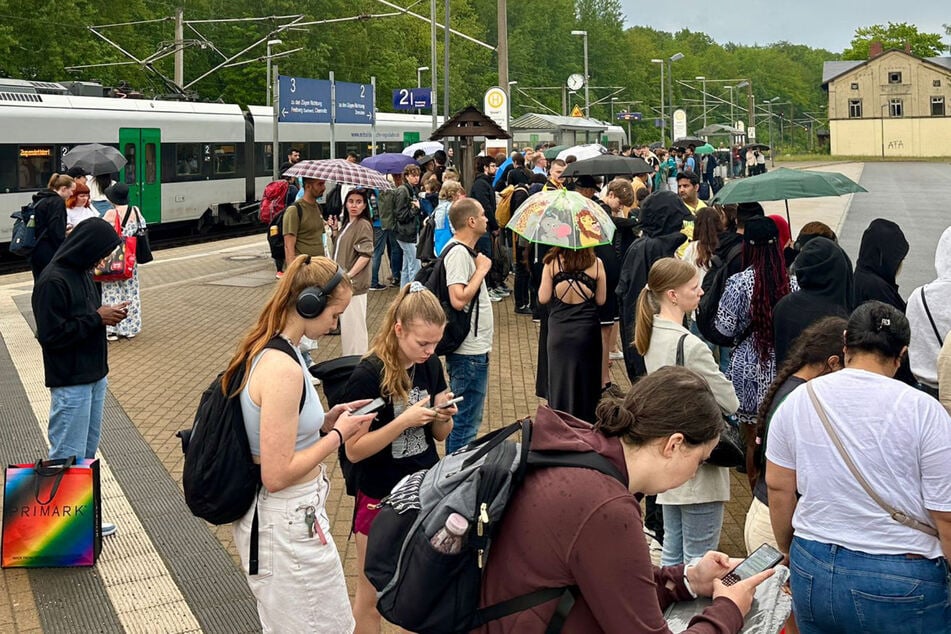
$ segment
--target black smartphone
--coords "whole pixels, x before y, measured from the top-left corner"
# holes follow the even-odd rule
[[[385,405],[385,401],[381,398],[377,398],[369,403],[351,412],[351,415],[358,416],[369,414],[378,410]]]
[[[724,585],[729,586],[769,569],[779,564],[783,559],[783,554],[775,548],[769,545],[764,543],[753,552],[749,557],[744,560],[722,579]]]

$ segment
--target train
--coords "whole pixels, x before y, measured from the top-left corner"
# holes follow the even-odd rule
[[[0,79],[0,210],[16,211],[31,201],[34,193],[45,188],[52,173],[65,171],[62,159],[72,146],[98,142],[118,148],[129,162],[116,177],[129,185],[131,203],[140,207],[149,225],[198,232],[217,225],[232,226],[256,222],[260,196],[273,174],[273,109],[266,106],[107,97],[71,94],[72,87],[57,83]],[[431,136],[433,119],[428,115],[377,112],[375,130],[376,152],[398,152],[410,142]],[[330,158],[330,124],[279,123],[277,162],[282,163],[292,147],[306,159]],[[338,124],[334,125],[334,155],[340,159],[352,151],[363,157],[371,153],[371,126]],[[7,252],[13,221],[0,222],[0,250]],[[607,134],[609,146],[625,144],[624,129],[611,125]]]

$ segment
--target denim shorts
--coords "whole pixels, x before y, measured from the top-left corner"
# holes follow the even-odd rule
[[[862,633],[867,634],[946,634],[951,632],[951,612],[946,563],[944,559],[927,559],[913,555],[875,555],[796,537],[790,550],[791,586],[795,616],[802,634]]]

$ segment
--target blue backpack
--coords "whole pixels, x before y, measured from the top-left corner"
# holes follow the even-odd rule
[[[9,249],[12,254],[23,257],[29,257],[39,241],[45,234],[45,230],[37,236],[35,225],[35,209],[33,202],[22,207],[20,211],[10,214],[14,221]]]

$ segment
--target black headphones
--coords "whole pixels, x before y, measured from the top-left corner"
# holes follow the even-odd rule
[[[343,278],[345,272],[338,266],[336,272],[326,286],[311,286],[302,290],[297,299],[296,304],[296,309],[299,315],[306,319],[312,319],[317,317],[325,310],[330,296]],[[305,264],[309,264],[310,257]]]

